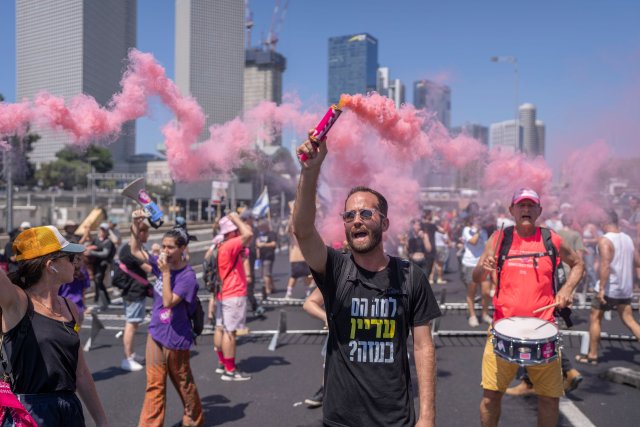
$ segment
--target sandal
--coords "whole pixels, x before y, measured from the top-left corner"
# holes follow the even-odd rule
[[[576,362],[584,364],[593,365],[598,365],[598,357],[592,358],[585,354],[578,354],[580,355],[576,355],[575,360]]]

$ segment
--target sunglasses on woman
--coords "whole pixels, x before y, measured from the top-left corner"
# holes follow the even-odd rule
[[[68,258],[68,260],[72,263],[74,263],[77,254],[75,253],[62,253],[62,255],[58,258]]]
[[[367,221],[371,220],[377,211],[381,218],[385,218],[385,215],[375,209],[365,208],[366,209],[353,210],[345,211],[341,213],[342,218],[345,223],[349,223],[354,221],[358,215],[362,221]]]

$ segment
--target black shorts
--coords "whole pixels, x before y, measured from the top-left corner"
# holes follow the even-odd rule
[[[606,304],[602,304],[600,300],[595,296],[591,303],[591,307],[598,310],[607,311],[615,309],[620,305],[627,305],[631,304],[632,300],[631,298],[624,298],[620,299],[616,298],[613,298],[606,296],[605,297]]]
[[[310,269],[306,262],[302,261],[300,262],[292,262],[291,265],[291,277],[295,278],[295,279],[309,276],[311,273]]]

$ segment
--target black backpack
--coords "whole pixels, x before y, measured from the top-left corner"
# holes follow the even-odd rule
[[[194,303],[195,307],[193,313],[189,316],[191,321],[194,338],[201,335],[203,331],[204,327],[204,322],[205,316],[203,308],[201,301],[196,294]]]
[[[219,272],[218,260],[219,250],[223,243],[219,243],[212,251],[210,257],[203,260],[203,279],[206,289],[215,294],[220,292],[223,281],[230,275],[243,251],[239,252],[234,262],[232,267],[224,278],[221,278]]]
[[[210,257],[203,260],[203,279],[206,289],[215,294],[219,292],[221,287],[222,281],[219,275],[218,262],[218,255],[220,244],[212,250]]]

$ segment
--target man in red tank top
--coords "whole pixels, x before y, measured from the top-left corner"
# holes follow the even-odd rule
[[[536,309],[554,304],[560,309],[571,305],[573,293],[582,275],[584,268],[581,258],[566,245],[559,236],[552,232],[552,242],[559,251],[560,258],[572,268],[564,286],[554,296],[553,285],[554,270],[550,256],[529,257],[525,254],[546,253],[540,228],[535,225],[542,212],[539,195],[533,190],[525,188],[515,192],[509,210],[516,223],[513,233],[513,239],[508,256],[513,258],[505,260],[500,272],[500,286],[494,297],[494,322],[502,318],[516,316],[536,317],[555,323],[553,313],[555,306],[533,314]],[[480,407],[482,426],[497,426],[501,409],[501,399],[509,384],[514,379],[519,366],[497,356],[494,352],[490,333],[485,348],[482,364],[482,385],[484,392]],[[557,426],[559,412],[559,398],[564,392],[560,358],[550,363],[534,366],[527,366],[527,373],[534,385],[535,392],[538,396],[538,426]],[[480,280],[490,273],[496,278],[497,256],[496,251],[503,236],[501,232],[495,232],[488,241],[473,274],[473,280]]]

